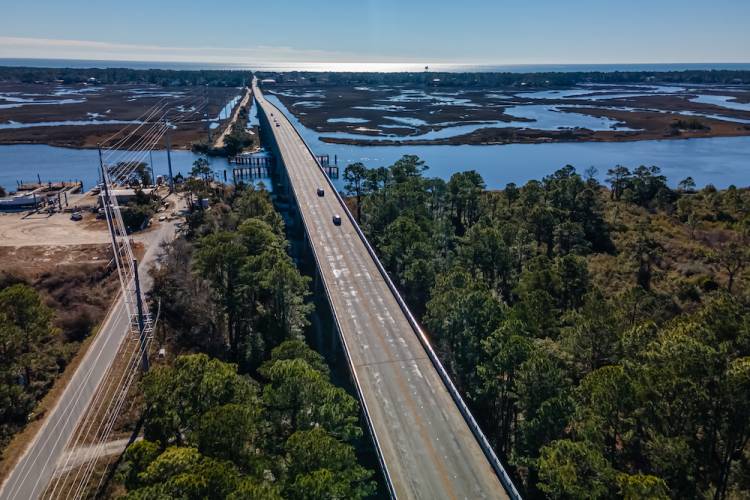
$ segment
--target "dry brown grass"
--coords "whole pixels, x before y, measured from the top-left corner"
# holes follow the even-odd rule
[[[72,469],[58,478],[59,482],[56,489],[48,488],[39,498],[49,500],[53,498],[71,498],[74,494],[78,486],[76,482],[76,477],[80,478],[83,475],[86,464]],[[94,464],[94,469],[91,477],[97,479],[91,481],[83,487],[80,498],[87,499],[96,499],[98,482],[99,479],[117,459],[117,456],[105,456],[97,459]],[[109,495],[105,498],[112,498]]]
[[[3,450],[0,465],[0,480],[4,479],[21,456],[40,428],[44,417],[55,405],[84,356],[107,313],[118,290],[118,282],[115,274],[108,268],[109,248],[101,245],[84,245],[79,247],[60,248],[42,247],[24,247],[21,252],[11,247],[0,247],[0,287],[17,282],[25,282],[38,291],[47,305],[52,308],[55,314],[54,325],[62,331],[58,340],[61,357],[65,360],[64,368],[32,412],[28,422],[11,440]]]
[[[76,431],[67,451],[80,447],[90,446],[102,442],[109,442],[132,437],[143,410],[143,398],[139,389],[140,373],[140,359],[137,354],[139,345],[136,339],[126,337],[119,350],[116,359]],[[96,487],[117,460],[119,454],[98,457],[85,489],[92,497],[96,492]],[[64,472],[50,483],[47,492],[56,487],[61,496],[70,489],[78,471],[86,464]],[[132,373],[133,366],[127,363],[132,359],[136,359],[135,374],[121,410],[115,413],[113,401],[114,397],[124,386],[128,377],[128,373]],[[110,419],[115,414],[114,423],[111,433],[105,436],[102,424]],[[112,486],[103,483],[102,489],[108,489]],[[79,472],[77,479],[81,479],[83,472]],[[151,356],[155,349],[152,342]]]
[[[613,228],[612,239],[618,251],[615,255],[593,254],[588,259],[593,283],[611,297],[636,285],[636,266],[627,251],[637,236],[639,225],[647,224],[649,236],[655,240],[662,249],[659,261],[655,267],[652,286],[655,292],[680,296],[680,291],[693,286],[699,286],[707,280],[726,286],[727,274],[709,263],[706,255],[719,244],[739,235],[721,222],[702,221],[694,232],[677,217],[662,211],[653,211],[628,203],[610,201],[608,196],[603,198],[605,218]],[[747,270],[739,281],[749,279]],[[687,307],[691,304],[680,304]]]

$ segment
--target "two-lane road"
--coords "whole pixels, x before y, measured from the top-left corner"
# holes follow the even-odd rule
[[[370,422],[380,457],[397,498],[452,499],[507,498],[506,492],[431,361],[416,334],[355,229],[306,146],[286,117],[266,100],[256,86],[254,93],[259,105],[269,118],[272,132],[280,149],[281,161],[286,169],[342,338],[367,417]],[[336,227],[331,220],[335,213],[341,216],[342,224]],[[315,192],[318,186],[325,188],[325,195],[321,197]]]
[[[0,488],[0,499],[13,499],[26,500],[38,498],[44,491],[60,458],[93,397],[108,368],[115,358],[121,343],[129,331],[126,309],[120,296],[112,307],[99,331],[55,406],[47,415],[43,424],[21,458]],[[152,284],[151,277],[146,271],[155,260],[158,254],[161,242],[171,240],[175,233],[175,225],[171,222],[167,222],[138,239],[146,244],[146,253],[139,267],[142,286],[147,290]]]

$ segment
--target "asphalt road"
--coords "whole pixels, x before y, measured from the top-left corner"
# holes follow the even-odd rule
[[[127,314],[121,296],[111,309],[100,330],[55,406],[45,417],[45,421],[22,457],[8,476],[0,489],[0,499],[36,499],[42,494],[53,474],[56,464],[65,451],[66,447],[105,373],[117,354],[120,345],[129,330]],[[174,222],[165,222],[145,235],[146,253],[139,266],[141,283],[145,291],[151,287],[152,280],[146,271],[154,261],[159,252],[159,242],[173,239],[175,232]]]
[[[306,147],[284,115],[264,99],[260,91],[255,88],[254,95],[269,117],[310,240],[328,296],[339,325],[356,383],[363,398],[362,402],[372,424],[380,455],[398,498],[453,499],[509,498],[404,314],[357,233]],[[341,216],[342,224],[336,227],[331,220],[335,213]],[[315,191],[319,186],[325,188],[325,196],[319,197]]]

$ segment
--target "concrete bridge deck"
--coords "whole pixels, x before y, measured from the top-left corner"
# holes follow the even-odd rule
[[[452,387],[429,345],[382,269],[369,246],[311,152],[291,123],[280,110],[266,100],[254,82],[253,92],[258,104],[261,126],[274,143],[279,165],[285,167],[289,188],[296,202],[342,341],[392,497],[400,498],[442,499],[519,498],[518,494],[473,421]],[[341,226],[333,225],[333,214],[341,215]],[[322,198],[315,192],[319,186],[325,189],[325,194]]]

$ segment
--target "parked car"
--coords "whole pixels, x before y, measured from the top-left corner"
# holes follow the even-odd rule
[[[82,219],[83,218],[81,213],[79,212],[75,212],[71,215],[70,219],[73,221],[81,221]]]
[[[339,226],[341,225],[341,218],[338,214],[334,214],[333,217],[333,221],[334,225]]]
[[[317,190],[317,194],[319,197],[323,197],[324,195],[324,189],[322,187],[318,187]]]

